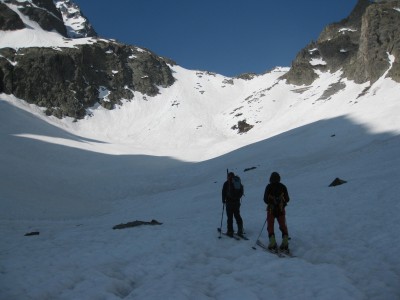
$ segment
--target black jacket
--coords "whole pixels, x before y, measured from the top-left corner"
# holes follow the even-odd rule
[[[264,202],[268,205],[270,205],[274,203],[270,203],[271,198],[268,196],[272,196],[273,198],[278,197],[283,194],[285,204],[289,202],[290,201],[290,197],[289,196],[288,191],[285,185],[279,182],[273,182],[275,183],[270,183],[266,186],[264,194]]]
[[[228,193],[230,189],[234,190],[233,185],[233,183],[228,181],[227,181],[223,184],[222,195],[222,202],[225,203],[225,201],[230,203],[235,202],[240,202],[240,200],[244,192],[243,185],[241,185],[241,188],[239,194],[236,196],[229,196]]]

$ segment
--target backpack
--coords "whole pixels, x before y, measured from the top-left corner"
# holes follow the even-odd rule
[[[243,195],[243,186],[241,182],[241,180],[239,176],[235,175],[232,180],[232,185],[228,187],[228,190],[227,195],[229,198],[240,199]],[[229,188],[232,187],[234,188]]]
[[[281,204],[286,202],[286,200],[283,191],[281,194],[277,195],[269,194],[268,197],[268,203],[272,205],[281,205]]]
[[[271,211],[272,212],[276,215],[279,215],[283,210],[286,205],[286,201],[283,191],[279,196],[275,196],[270,194],[268,197],[268,206]]]

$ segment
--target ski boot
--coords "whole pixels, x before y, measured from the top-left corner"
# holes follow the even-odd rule
[[[282,239],[282,242],[279,248],[281,250],[279,251],[286,252],[288,253],[289,252],[288,243],[288,236],[286,235],[284,235]]]
[[[237,235],[242,236],[244,235],[243,227],[241,226],[239,226],[237,233]]]
[[[276,242],[275,237],[276,236],[272,235],[269,237],[269,241],[268,248],[270,251],[277,251],[277,246]]]
[[[226,234],[227,236],[232,237],[233,237],[234,233],[233,231],[228,230]]]

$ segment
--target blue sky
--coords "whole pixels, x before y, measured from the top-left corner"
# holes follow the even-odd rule
[[[312,0],[293,0],[279,1],[257,0],[139,0],[74,0],[92,24],[99,35],[106,38],[113,38],[124,43],[147,48],[159,55],[171,58],[184,68],[196,70],[205,70],[229,76],[233,76],[248,72],[262,73],[276,66],[289,66],[298,52],[311,41],[317,39],[320,33],[326,25],[339,21],[348,16],[356,4],[358,0],[336,0],[332,1]]]

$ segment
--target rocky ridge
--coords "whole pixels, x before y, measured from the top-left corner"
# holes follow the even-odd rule
[[[400,0],[372,2],[365,0],[359,0],[356,6],[348,17],[339,22],[328,25],[321,33],[317,41],[313,41],[299,52],[292,64],[290,71],[282,77],[292,84],[299,85],[310,85],[318,76],[318,71],[325,71],[335,72],[339,70],[344,71],[342,76],[358,83],[371,82],[371,84],[383,75],[390,67],[389,55],[393,55],[396,59],[390,69],[387,76],[400,83]]]
[[[86,114],[86,109],[98,104],[110,110],[123,99],[129,100],[133,98],[136,91],[149,96],[157,95],[160,87],[168,87],[175,82],[168,64],[173,64],[172,61],[158,56],[149,50],[127,45],[114,41],[96,38],[93,43],[80,45],[69,48],[58,48],[32,47],[15,49],[11,48],[0,48],[0,93],[10,94],[46,109],[46,113],[61,118],[66,116],[78,119],[83,118]],[[43,29],[49,31],[56,31],[67,39],[85,36],[96,36],[95,32],[71,1],[33,0],[24,2],[13,0],[7,0],[0,4],[0,31],[20,30],[26,27],[23,18],[26,17],[36,22]],[[84,19],[78,30],[69,28],[64,25],[77,16]]]
[[[54,0],[54,3],[61,14],[64,22],[65,28],[66,26],[68,36],[72,38],[91,37],[96,37],[97,33],[84,15],[76,4],[69,0]]]

